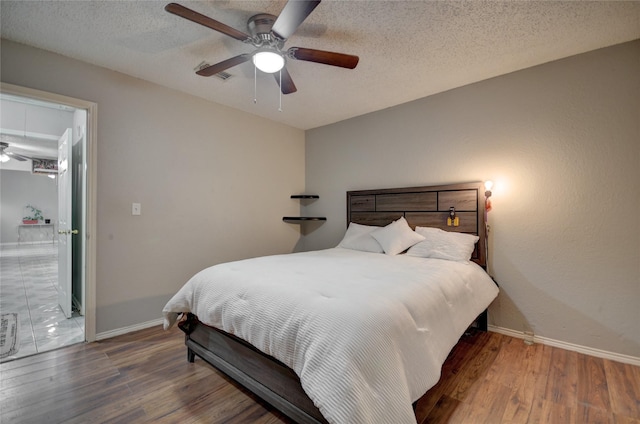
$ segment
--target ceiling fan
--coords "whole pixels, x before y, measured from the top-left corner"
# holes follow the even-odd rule
[[[0,142],[0,155],[2,158],[2,162],[8,161],[10,159],[15,159],[19,161],[25,161],[29,159],[28,157],[18,154],[11,152],[9,152],[5,150],[9,147],[8,143],[2,142]],[[8,159],[5,160],[5,155]]]
[[[298,91],[285,65],[287,59],[293,59],[325,64],[344,68],[353,69],[357,66],[359,60],[358,56],[320,50],[297,47],[292,47],[283,51],[284,44],[287,40],[319,4],[321,0],[289,0],[278,17],[264,13],[252,16],[247,23],[250,35],[176,3],[171,3],[165,6],[166,11],[224,34],[247,44],[251,44],[256,48],[255,52],[242,54],[212,65],[201,68],[196,73],[202,76],[211,76],[252,59],[255,66],[262,71],[268,73],[274,73],[277,81],[283,94],[288,94]],[[275,73],[281,71],[279,75]]]

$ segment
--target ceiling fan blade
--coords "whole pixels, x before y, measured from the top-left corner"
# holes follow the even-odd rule
[[[11,158],[20,161],[25,161],[29,158],[27,158],[21,155],[14,153],[5,151],[4,153]]]
[[[288,39],[296,30],[300,25],[319,4],[321,0],[289,0],[276,20],[272,27],[272,31],[276,36],[282,40]]]
[[[19,161],[25,161],[28,159],[27,158],[21,155],[11,152],[6,151],[6,150],[9,146],[9,144],[1,141],[0,146],[0,153],[8,156]]]
[[[288,56],[296,59],[301,60],[319,63],[346,68],[350,69],[354,69],[357,65],[359,61],[359,57],[357,56],[339,53],[305,48],[293,47],[288,50]]]
[[[241,54],[216,64],[205,67],[197,71],[196,74],[208,77],[216,74],[234,66],[238,65],[247,61],[251,58],[251,54]]]
[[[241,41],[246,41],[251,39],[251,36],[245,33],[197,12],[176,3],[170,3],[165,6],[166,11],[219,32]]]
[[[281,71],[281,75],[277,72],[273,74],[275,77],[276,81],[280,87],[283,94],[289,94],[293,93],[297,91],[297,89],[286,67],[283,67]],[[281,77],[281,82],[280,80]]]

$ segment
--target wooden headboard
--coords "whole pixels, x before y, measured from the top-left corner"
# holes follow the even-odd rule
[[[435,227],[447,231],[454,231],[478,235],[479,239],[471,260],[486,268],[486,244],[484,186],[482,182],[475,182],[446,185],[402,188],[347,191],[347,223],[352,222],[367,225],[384,226],[404,216],[412,228],[416,226]],[[450,207],[454,207],[459,220],[459,227],[447,226],[447,219],[449,215]]]

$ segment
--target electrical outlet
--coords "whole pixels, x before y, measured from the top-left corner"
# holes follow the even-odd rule
[[[136,216],[137,215],[141,215],[141,204],[139,203],[132,203],[132,215]]]
[[[524,331],[524,343],[528,345],[533,345],[534,343],[534,333],[531,331]]]

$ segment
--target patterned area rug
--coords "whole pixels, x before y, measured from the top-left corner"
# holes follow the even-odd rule
[[[18,352],[19,348],[18,327],[19,320],[18,319],[18,313],[2,313],[0,319],[0,359],[3,359],[9,356],[14,355]]]

